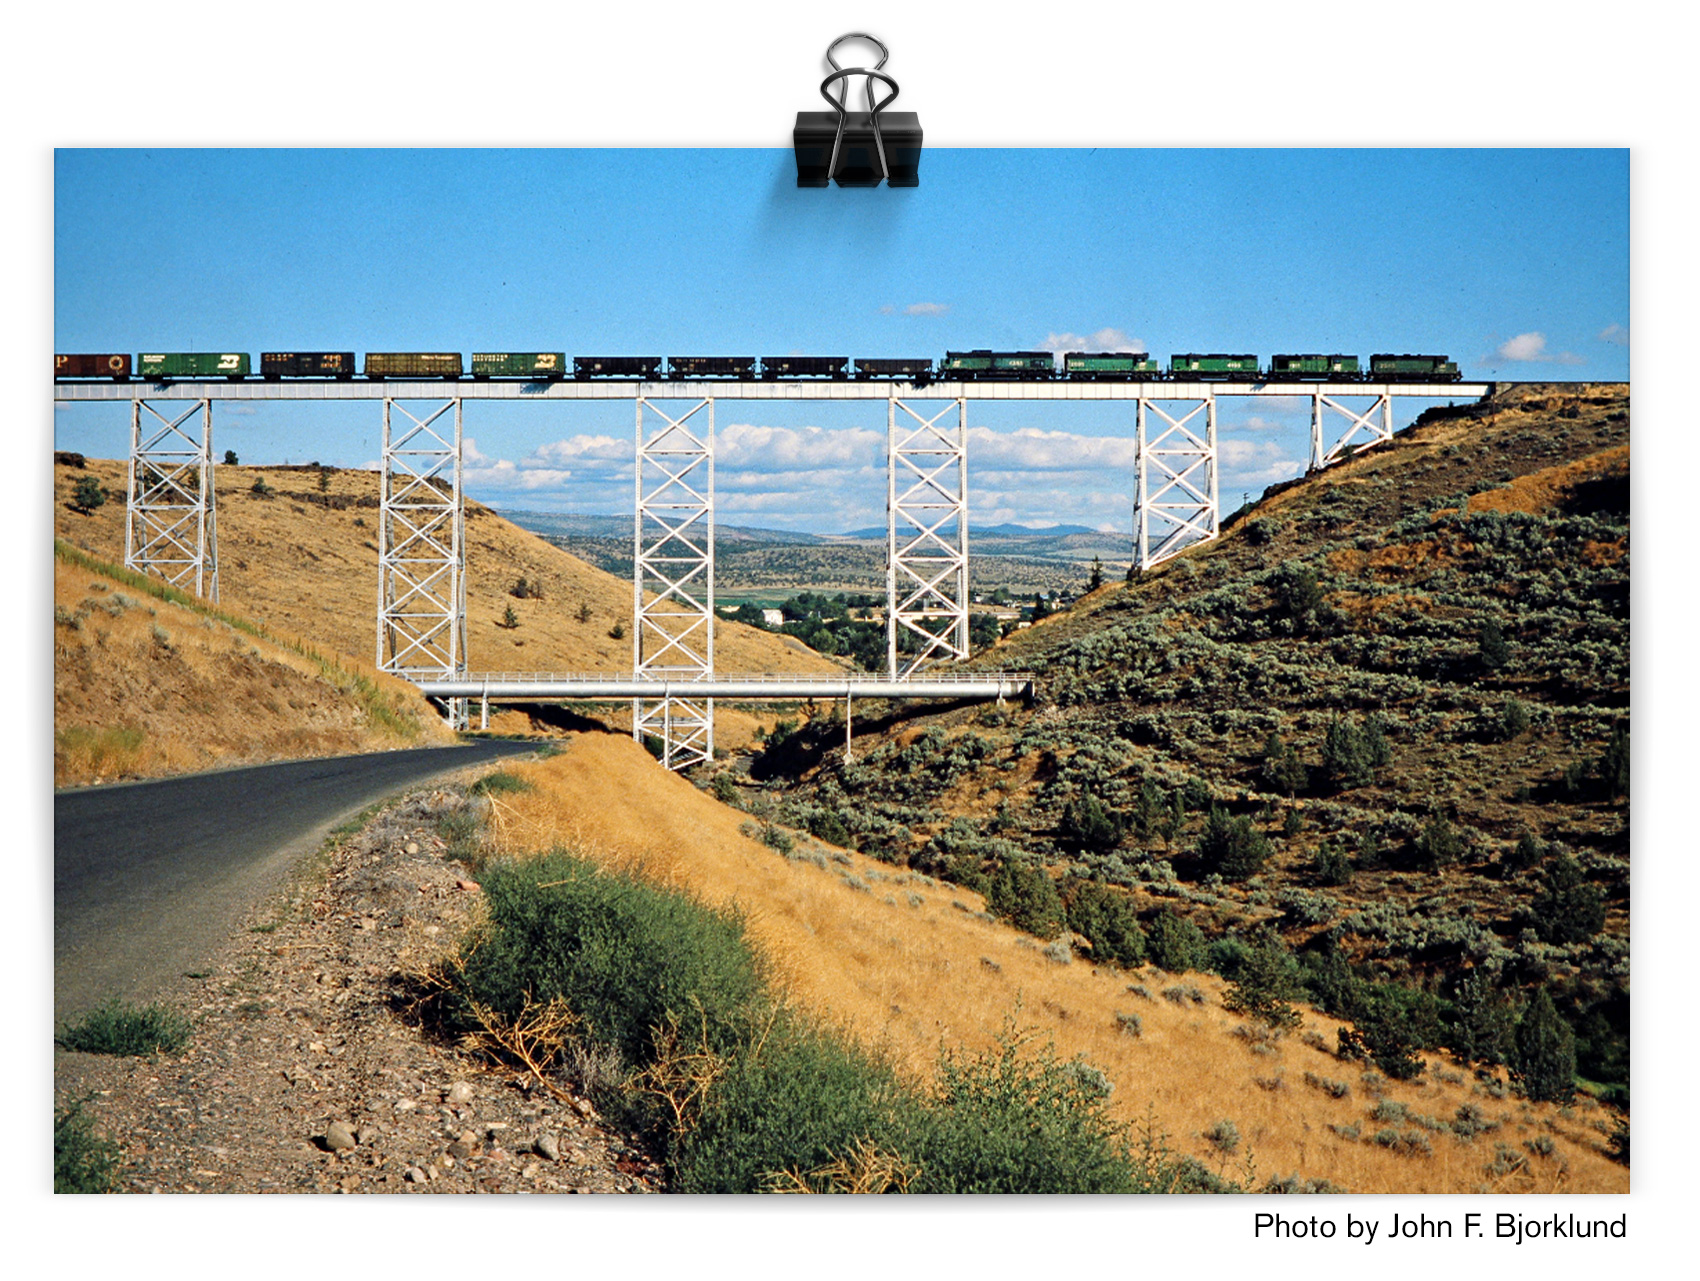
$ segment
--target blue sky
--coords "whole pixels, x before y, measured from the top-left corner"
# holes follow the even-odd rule
[[[61,351],[329,349],[560,350],[575,354],[820,354],[938,356],[948,348],[1139,347],[1165,357],[1176,351],[1419,351],[1451,354],[1469,379],[1627,379],[1629,372],[1629,164],[1627,150],[1144,150],[929,149],[916,190],[797,190],[790,153],[776,150],[58,150],[54,164],[54,348]],[[720,403],[717,473],[722,520],[825,531],[883,522],[883,407]],[[1132,411],[1103,405],[971,405],[970,483],[975,520],[1129,527]],[[630,406],[468,404],[469,492],[496,506],[623,513],[630,503]],[[253,462],[373,463],[380,451],[375,405],[264,404],[215,412],[215,444]],[[1303,469],[1308,401],[1222,402],[1223,505]],[[55,414],[57,447],[120,457],[127,447],[127,414],[81,404]]]

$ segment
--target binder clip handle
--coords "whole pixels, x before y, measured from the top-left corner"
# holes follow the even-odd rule
[[[793,137],[799,187],[825,187],[836,181],[840,186],[863,187],[880,185],[916,187],[923,134],[914,112],[894,112],[882,119],[882,114],[900,94],[897,82],[882,70],[890,55],[883,41],[865,32],[850,32],[837,38],[827,47],[826,60],[834,70],[821,82],[819,91],[833,112],[798,111]],[[840,45],[853,40],[864,40],[879,50],[878,60],[870,67],[841,65],[835,54]],[[852,111],[848,105],[851,78],[863,76],[867,111]],[[882,97],[875,94],[874,80],[880,81],[887,91]]]
[[[845,101],[848,91],[848,78],[857,75],[866,76],[865,85],[871,128],[880,166],[880,178],[885,181],[890,175],[881,130],[879,113],[898,97],[899,88],[895,80],[877,69],[857,68],[840,68],[827,76],[821,83],[820,92],[837,113],[838,121],[831,158],[828,167],[829,177],[837,175],[839,156],[849,116]],[[891,92],[878,103],[874,102],[873,82],[876,78],[891,88]],[[836,81],[843,81],[839,98],[833,99],[827,88]]]

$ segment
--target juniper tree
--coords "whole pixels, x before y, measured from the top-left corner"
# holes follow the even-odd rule
[[[1574,1095],[1576,1063],[1574,1034],[1559,1014],[1545,988],[1539,988],[1519,1018],[1515,1027],[1512,1069],[1527,1098],[1538,1101],[1568,1102]]]
[[[1283,741],[1277,732],[1272,730],[1265,744],[1260,776],[1270,787],[1292,797],[1308,783],[1308,771],[1293,749]]]
[[[1255,875],[1272,852],[1267,838],[1245,816],[1230,816],[1223,808],[1212,806],[1198,845],[1198,855],[1207,868],[1229,880],[1243,880]]]
[[[90,514],[96,509],[104,505],[106,501],[106,495],[99,481],[93,476],[85,475],[78,480],[74,489],[71,501],[73,507],[85,514]]]

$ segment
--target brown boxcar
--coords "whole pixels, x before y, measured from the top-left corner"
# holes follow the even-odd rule
[[[130,354],[55,354],[55,378],[101,378],[126,379],[131,376],[132,362]]]
[[[365,375],[369,378],[459,378],[463,372],[462,356],[459,352],[440,353],[434,352],[378,353],[368,352],[365,359]]]

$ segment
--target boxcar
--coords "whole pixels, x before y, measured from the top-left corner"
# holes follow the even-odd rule
[[[1361,371],[1356,355],[1280,354],[1272,356],[1269,371],[1270,378],[1280,380],[1299,379],[1356,378]]]
[[[261,352],[261,373],[264,378],[271,379],[305,377],[330,377],[348,379],[353,377],[357,370],[356,354],[350,352]]]
[[[841,379],[847,377],[848,357],[774,356],[765,356],[761,358],[762,376],[767,379],[776,379],[782,377],[827,377]]]
[[[232,379],[246,377],[251,372],[250,357],[247,353],[179,353],[149,354],[138,354],[138,371],[142,378],[204,378],[223,377]]]
[[[1170,375],[1193,375],[1203,379],[1255,379],[1259,372],[1258,357],[1253,355],[1204,354],[1179,354],[1171,356]]]
[[[668,358],[669,375],[674,378],[709,377],[753,378],[755,374],[756,359],[752,357],[675,356]]]
[[[54,378],[93,378],[128,379],[131,373],[132,363],[130,354],[55,354]]]
[[[1460,377],[1458,366],[1445,355],[1400,355],[1382,353],[1371,355],[1370,366],[1372,381],[1458,381]]]
[[[574,357],[574,377],[581,379],[596,377],[611,377],[652,379],[659,378],[663,357]]]
[[[1104,353],[1070,352],[1064,355],[1064,373],[1067,378],[1083,380],[1125,380],[1148,379],[1160,374],[1160,362],[1142,353]]]
[[[886,378],[919,381],[927,381],[932,377],[933,365],[932,359],[898,358],[855,358],[856,377],[864,379],[881,379]]]
[[[474,378],[507,377],[539,379],[556,379],[564,376],[568,361],[564,353],[542,352],[538,353],[473,353],[471,357],[471,373]]]
[[[375,379],[412,377],[417,378],[458,378],[463,374],[462,357],[459,352],[439,353],[420,352],[408,353],[378,353],[368,352],[365,361],[365,376]]]

